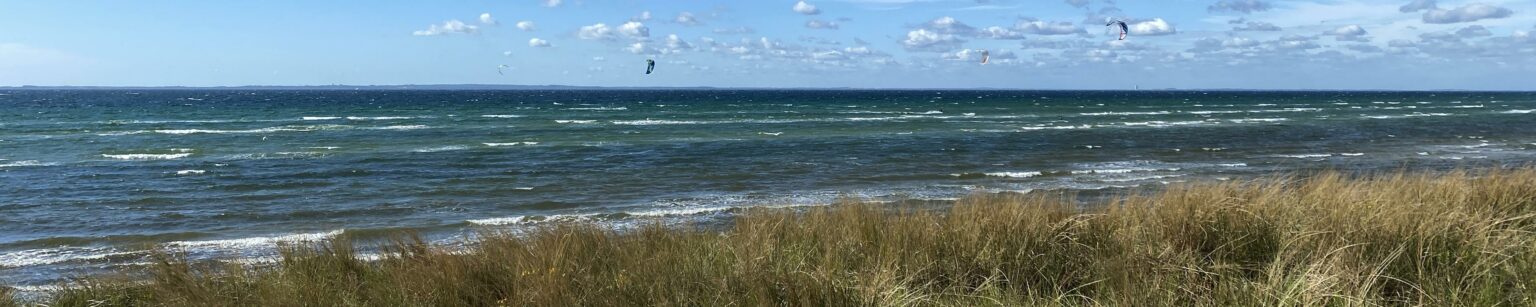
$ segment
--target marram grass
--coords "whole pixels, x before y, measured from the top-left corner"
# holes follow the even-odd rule
[[[849,203],[803,211],[750,209],[724,230],[653,226],[623,232],[582,224],[551,225],[518,235],[489,235],[468,251],[434,247],[412,239],[388,245],[385,260],[360,261],[346,240],[286,248],[278,264],[253,267],[190,264],[167,252],[134,282],[104,278],[84,279],[47,297],[43,303],[58,306],[898,306],[1081,305],[1150,306],[1360,306],[1365,305],[1536,306],[1536,169],[1427,173],[1351,177],[1331,172],[1307,177],[1177,185],[1155,192],[1128,195],[1082,209],[1070,197],[1045,195],[974,196],[940,210]]]

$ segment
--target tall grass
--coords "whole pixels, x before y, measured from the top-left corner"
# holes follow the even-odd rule
[[[1043,194],[974,196],[940,210],[849,203],[807,210],[749,210],[725,230],[651,226],[623,232],[584,224],[549,225],[516,235],[490,233],[468,251],[442,248],[407,238],[386,246],[385,260],[359,261],[348,240],[284,248],[281,260],[273,265],[252,267],[191,263],[171,253],[157,257],[141,281],[84,280],[47,298],[53,305],[282,306],[639,306],[651,305],[738,306],[792,305],[873,306],[1107,305],[1139,306],[1490,305],[1536,306],[1536,169],[1430,174],[1407,173],[1359,177],[1327,173],[1307,177],[1178,185],[1157,192],[1129,195],[1083,209],[1071,196]]]

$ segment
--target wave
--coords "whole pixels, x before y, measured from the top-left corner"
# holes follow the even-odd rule
[[[1245,113],[1248,111],[1189,111],[1188,114],[1206,115],[1213,114],[1228,114]]]
[[[42,162],[35,160],[25,160],[21,161],[12,162],[4,163],[0,163],[0,168],[17,167],[26,167],[49,166],[53,166],[58,164],[56,163],[48,163]],[[1,159],[0,162],[4,162]]]
[[[1455,114],[1445,113],[1413,113],[1415,114],[1399,115],[1361,115],[1365,118],[1378,119],[1397,119],[1419,117],[1449,116],[1453,116]]]
[[[0,254],[0,268],[24,267],[57,264],[74,261],[86,261],[104,259],[116,256],[134,254],[130,252],[119,252],[113,249],[104,247],[58,247],[40,249],[24,250]]]
[[[1288,118],[1245,118],[1241,119],[1229,119],[1228,122],[1239,123],[1267,122],[1275,122],[1288,121]]]
[[[1146,122],[1126,122],[1121,124],[1125,126],[1142,126],[1159,128],[1166,127],[1189,125],[1194,125],[1207,124],[1207,122],[1201,121],[1181,121],[1175,122],[1153,121],[1148,121]]]
[[[177,175],[197,175],[206,173],[206,171],[204,170],[181,170],[176,172]]]
[[[539,144],[539,142],[512,142],[508,143],[483,143],[484,145],[494,147],[518,146],[522,145],[523,146],[530,146]]]
[[[1086,129],[1090,129],[1096,126],[1086,124],[1079,126],[1046,126],[1024,127],[1019,128],[1024,131],[1045,130],[1065,130]]]
[[[490,226],[499,226],[516,224],[524,222],[527,218],[526,216],[514,216],[512,217],[492,218],[467,220],[466,222],[477,225]]]
[[[452,145],[446,146],[424,148],[413,150],[413,152],[420,153],[429,153],[451,151],[465,150],[470,148],[468,146],[460,145]]]
[[[595,111],[623,111],[629,109],[626,107],[580,107],[576,108],[568,108],[565,110],[574,110]]]
[[[1501,112],[1499,113],[1508,114],[1527,114],[1531,113],[1536,112],[1536,109],[1528,109],[1526,110],[1510,110]]]
[[[1028,172],[996,172],[984,173],[984,175],[992,177],[1013,178],[1028,178],[1033,177],[1040,176],[1044,173],[1037,171],[1030,171]]]
[[[1080,115],[1087,116],[1104,116],[1127,115],[1166,115],[1172,113],[1168,111],[1156,111],[1154,112],[1109,112],[1087,113],[1079,113]]]
[[[526,116],[520,115],[481,115],[481,117],[488,118],[519,118],[524,117]]]
[[[372,130],[411,130],[430,129],[430,126],[422,125],[393,125],[395,126],[373,127],[367,127],[361,129]]]
[[[367,120],[401,120],[421,118],[422,117],[402,116],[389,116],[367,117],[363,117],[349,116],[344,118],[348,120],[360,121]]]
[[[636,125],[640,126],[651,125],[672,125],[695,124],[702,124],[707,122],[693,121],[663,120],[653,120],[648,119],[644,120],[611,121],[611,123],[619,125]]]
[[[315,117],[308,116],[304,117],[301,117],[302,120],[308,121],[329,120],[336,120],[341,118],[339,117],[332,117],[328,116],[320,117]]]
[[[184,158],[193,155],[190,153],[179,153],[177,154],[101,154],[102,157],[121,160],[168,160]]]
[[[1292,158],[1306,159],[1319,158],[1323,158],[1332,157],[1332,154],[1293,154],[1291,155],[1277,155],[1277,157]]]
[[[342,234],[345,230],[336,230],[332,231],[319,233],[307,233],[276,236],[253,237],[247,238],[216,240],[194,241],[176,241],[163,244],[166,247],[189,248],[211,248],[243,250],[266,247],[270,247],[279,243],[289,243],[316,242],[332,238]]]
[[[556,123],[565,124],[592,124],[596,122],[596,120],[555,120]]]

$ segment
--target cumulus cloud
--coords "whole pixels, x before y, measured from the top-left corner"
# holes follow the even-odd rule
[[[532,38],[528,41],[528,45],[531,47],[549,47],[552,45],[547,41],[542,39],[536,38]]]
[[[633,21],[648,21],[652,19],[653,17],[652,13],[649,11],[642,11],[639,15],[631,19]]]
[[[1282,28],[1271,23],[1265,22],[1248,22],[1242,26],[1236,27],[1232,30],[1239,31],[1281,31]]]
[[[990,62],[1007,62],[1007,60],[1013,60],[1019,57],[1011,51],[1006,50],[992,51],[986,51],[978,49],[963,49],[955,52],[946,52],[941,55],[941,59],[956,61],[979,62],[982,58],[982,52],[989,52]]]
[[[922,25],[921,28],[940,33],[949,34],[971,34],[976,29],[950,16],[944,16],[928,22]]]
[[[806,28],[815,29],[823,29],[834,30],[839,28],[839,24],[835,22],[831,21],[825,21],[817,19],[813,19],[806,22],[805,25]]]
[[[732,28],[718,28],[713,30],[713,33],[720,34],[748,34],[755,33],[755,30],[751,28],[743,26]]]
[[[1457,35],[1465,38],[1482,37],[1493,36],[1492,32],[1486,28],[1480,25],[1474,25],[1459,29],[1453,33]]]
[[[792,8],[793,11],[801,14],[808,15],[816,15],[821,13],[820,9],[815,6],[804,1],[798,1]]]
[[[919,29],[908,32],[906,39],[900,42],[906,50],[917,51],[941,52],[954,49],[964,42],[964,41],[950,34],[939,33],[928,29]]]
[[[695,16],[695,15],[689,12],[682,12],[673,20],[680,24],[687,25],[691,26],[700,24],[700,22]]]
[[[1177,32],[1176,28],[1161,18],[1155,18],[1151,20],[1142,21],[1129,24],[1129,31],[1131,35],[1146,36],[1156,36],[1176,34]]]
[[[614,29],[603,23],[599,23],[594,25],[584,26],[579,29],[577,33],[578,38],[588,40],[609,39],[613,39],[615,35]]]
[[[562,4],[562,0],[542,0],[544,6],[549,7],[557,7],[561,5]]]
[[[494,19],[490,13],[483,13],[479,16],[479,20],[481,24],[490,25],[499,25],[499,22]]]
[[[678,35],[674,34],[670,34],[667,38],[665,42],[665,46],[670,50],[680,51],[694,49],[693,45],[682,39]]]
[[[633,38],[644,38],[649,37],[649,28],[640,22],[630,21],[632,22],[627,22],[618,28],[618,33]]]
[[[1222,0],[1208,7],[1208,10],[1212,12],[1232,12],[1246,14],[1256,12],[1269,10],[1271,6],[1268,2],[1256,0]]]
[[[1506,8],[1480,3],[1473,3],[1450,10],[1438,9],[1431,9],[1425,12],[1422,18],[1423,22],[1434,24],[1442,24],[1471,22],[1486,19],[1495,19],[1509,17],[1513,12]]]
[[[530,21],[518,21],[515,26],[519,29],[525,31],[533,31],[537,29],[534,23]]]
[[[1415,12],[1423,10],[1430,10],[1438,8],[1437,4],[1435,0],[1416,0],[1404,5],[1399,8],[1400,12],[1408,13]]]
[[[1324,33],[1326,35],[1334,36],[1336,40],[1341,41],[1368,42],[1371,40],[1366,36],[1369,33],[1362,27],[1358,25],[1349,25],[1347,26],[1343,26]]]
[[[1017,40],[1021,39],[1025,39],[1025,33],[1012,29],[995,26],[979,29],[976,34],[979,37],[991,39]]]
[[[440,25],[430,25],[428,29],[415,31],[414,30],[413,35],[420,36],[432,36],[458,33],[465,34],[473,34],[478,32],[478,26],[470,25],[458,20],[449,20]]]
[[[1069,22],[1050,22],[1026,18],[1020,20],[1015,24],[1015,28],[1020,31],[1031,34],[1042,35],[1064,35],[1081,34],[1086,33],[1086,30]]]

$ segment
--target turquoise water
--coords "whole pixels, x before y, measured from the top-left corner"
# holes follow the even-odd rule
[[[815,206],[848,196],[877,200],[952,199],[969,194],[1060,189],[1101,190],[1160,186],[1184,181],[1237,179],[1289,171],[1329,168],[1364,171],[1525,164],[1536,154],[1536,94],[1455,92],[1223,92],[622,90],[544,91],[0,90],[0,283],[30,287],[53,283],[68,275],[141,264],[145,249],[159,246],[186,250],[194,257],[256,257],[269,254],[274,242],[314,240],[344,233],[367,235],[410,229],[446,241],[480,227],[523,227],[558,221],[585,220],[621,226],[639,220],[693,221],[721,218],[747,206]]]

